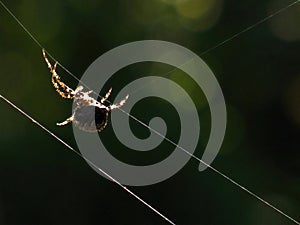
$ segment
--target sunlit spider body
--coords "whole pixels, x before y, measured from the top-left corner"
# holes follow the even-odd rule
[[[122,100],[118,104],[114,104],[107,106],[104,105],[104,103],[108,98],[112,90],[111,87],[102,99],[98,101],[88,95],[93,91],[83,92],[83,87],[79,86],[74,90],[69,87],[60,80],[60,78],[56,72],[57,62],[52,66],[48,59],[43,48],[43,56],[49,68],[52,75],[52,83],[56,90],[62,98],[74,99],[76,106],[71,117],[67,118],[63,123],[57,123],[58,126],[62,126],[72,122],[80,129],[85,131],[92,132],[99,132],[105,128],[107,124],[108,117],[108,113],[112,110],[123,106],[128,98],[128,95]]]

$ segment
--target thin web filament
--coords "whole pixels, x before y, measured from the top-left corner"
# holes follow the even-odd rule
[[[300,225],[300,222],[290,216],[289,215],[273,205],[262,198],[223,173],[215,168],[211,166],[182,147],[178,145],[170,139],[164,136],[160,133],[129,113],[118,107],[119,110],[127,115],[145,127],[149,129],[176,147],[177,147],[190,156],[199,162],[205,165],[209,168],[216,173],[221,176],[229,182],[240,188],[251,196],[255,198],[296,224]],[[276,16],[300,2],[300,0],[297,0],[274,12],[250,26],[235,34],[221,42],[208,49],[199,55],[202,56],[208,53],[234,39],[263,23]],[[121,187],[130,194],[149,208],[156,213],[165,220],[171,224],[175,224],[165,216],[149,204],[136,195],[118,181],[101,169],[92,163],[90,164],[96,168],[106,176]],[[61,139],[54,134],[16,106],[7,99],[0,94],[0,97],[13,107],[20,112],[34,123],[40,127],[60,142],[64,144],[65,146],[79,155],[87,161],[90,162],[90,161],[80,154],[73,148],[67,144]],[[45,52],[55,61],[57,61],[28,30],[9,9],[1,0],[0,1],[1,4],[5,9],[32,39],[41,49],[45,49]],[[88,86],[80,81],[75,75],[62,65],[63,64],[58,63],[63,70],[64,70],[75,79],[81,83],[85,87],[90,90]],[[168,74],[177,69],[174,69],[166,73]],[[194,59],[191,59],[185,63],[187,63]],[[98,94],[94,92],[96,94],[100,97],[103,97]],[[112,102],[106,101],[110,103]]]

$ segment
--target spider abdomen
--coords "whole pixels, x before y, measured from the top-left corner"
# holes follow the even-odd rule
[[[108,117],[108,110],[105,108],[101,108],[93,106],[81,106],[74,109],[74,117],[73,121],[78,128],[85,131],[92,132],[99,132],[105,128],[107,123]]]

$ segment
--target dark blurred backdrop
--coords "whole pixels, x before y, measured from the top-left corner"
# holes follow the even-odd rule
[[[228,122],[224,144],[212,165],[299,220],[300,216],[300,138],[300,2],[289,9],[247,32],[203,55],[203,59],[215,73],[223,91],[227,106]],[[22,1],[11,0],[4,2],[51,54],[78,78],[96,58],[110,49],[129,42],[148,39],[157,39],[176,43],[200,54],[292,2],[284,0],[245,0],[241,1],[225,0],[112,0]],[[98,175],[84,161],[4,102],[0,100],[0,179],[0,224],[166,224],[163,220],[111,182]],[[291,222],[211,171],[198,172],[198,163],[191,159],[181,171],[169,179],[158,184],[144,187],[131,187],[135,192],[179,224],[292,224]],[[52,86],[49,71],[42,58],[41,50],[4,9],[0,6],[0,93],[12,101],[72,146],[76,147],[71,125],[59,128],[54,123],[63,121],[71,113],[72,101],[61,99]],[[210,131],[210,121],[209,110],[203,93],[186,74],[176,71],[164,75],[173,68],[155,63],[141,63],[121,70],[104,88],[103,92],[113,86],[112,100],[123,86],[136,78],[155,74],[165,76],[183,86],[193,99],[199,112],[201,125],[201,138],[194,155],[201,157]],[[137,104],[130,113],[147,123],[159,111],[166,120],[176,121],[178,115],[168,103],[156,98],[149,98]],[[100,135],[114,155],[121,160],[142,163],[147,158],[123,149],[117,141],[110,124]],[[164,144],[162,148],[157,148],[151,162],[159,161],[173,151],[173,146]],[[132,132],[141,138],[146,138],[150,131],[131,120]],[[69,86],[75,88],[78,82],[59,67],[58,73]],[[167,135],[176,142],[180,133],[180,126],[172,123]]]

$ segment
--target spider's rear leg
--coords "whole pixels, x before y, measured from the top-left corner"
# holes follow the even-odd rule
[[[60,126],[63,126],[73,121],[74,118],[73,114],[71,117],[67,118],[64,122],[60,123],[55,124],[57,125]]]
[[[107,100],[110,95],[112,91],[112,88],[109,89],[109,90],[105,95],[100,101],[101,105],[102,104]]]
[[[110,111],[114,109],[122,107],[126,102],[129,96],[128,94],[126,97],[121,100],[118,104],[114,104],[107,107],[107,110]]]

